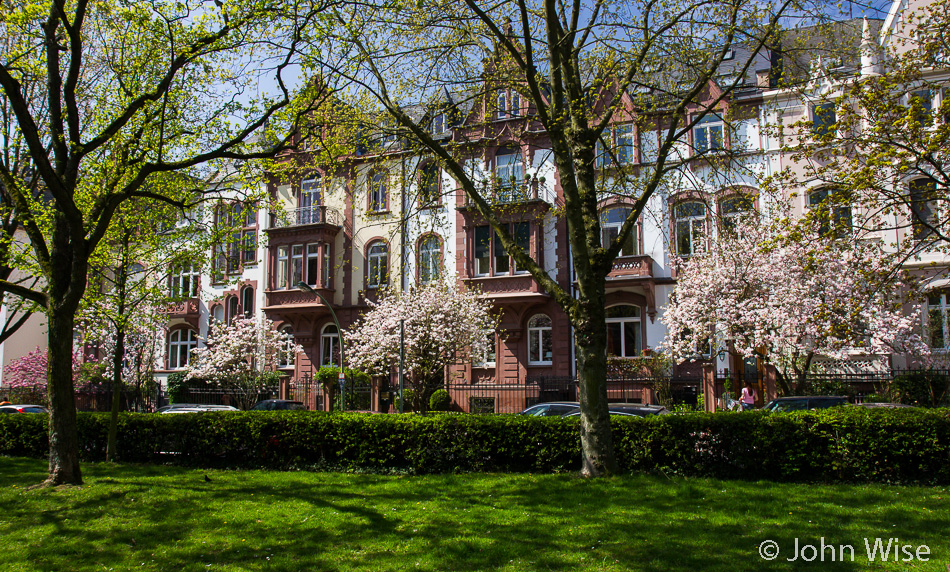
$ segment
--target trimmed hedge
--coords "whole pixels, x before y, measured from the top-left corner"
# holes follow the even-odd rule
[[[379,415],[308,412],[211,412],[179,415],[123,414],[119,420],[118,461],[143,463],[172,462],[197,466],[284,469],[304,468],[421,473],[467,472],[471,471],[542,472],[579,470],[579,424],[576,419],[544,418],[502,415]],[[612,418],[617,459],[622,470],[727,478],[806,481],[861,481],[950,484],[950,410],[869,410],[861,408],[839,408],[813,412],[789,414],[743,413],[698,413],[645,418]],[[47,454],[46,416],[21,414],[0,416],[0,454],[41,457]],[[82,460],[104,460],[109,414],[79,413],[78,420]]]

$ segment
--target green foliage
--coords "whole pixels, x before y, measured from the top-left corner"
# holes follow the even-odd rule
[[[579,425],[576,420],[499,415],[398,415],[334,414],[304,412],[215,412],[181,415],[122,413],[118,426],[118,462],[164,463],[171,462],[207,467],[313,468],[383,472],[434,473],[459,472],[545,472],[572,471],[580,468]],[[950,409],[870,410],[862,408],[840,408],[791,414],[743,413],[694,413],[646,418],[611,418],[618,463],[625,472],[655,472],[719,478],[785,481],[849,481],[950,483]],[[47,453],[47,416],[23,414],[0,416],[0,454],[41,457]],[[81,412],[78,421],[82,460],[104,459],[109,415]]]
[[[404,388],[401,396],[396,391],[394,399],[394,405],[397,411],[399,410],[403,399],[405,400],[404,405],[402,407],[405,412],[409,412],[413,410],[413,405],[415,397],[413,390],[409,388]]]
[[[448,410],[451,404],[451,398],[448,392],[444,389],[439,389],[432,393],[429,399],[429,410],[434,411],[443,412]]]
[[[935,407],[947,404],[950,381],[945,374],[931,371],[921,371],[897,375],[885,391],[890,401],[911,405],[927,407]]]

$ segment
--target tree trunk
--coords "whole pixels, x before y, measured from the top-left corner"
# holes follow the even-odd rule
[[[614,455],[606,388],[607,363],[606,352],[606,329],[604,325],[605,310],[601,299],[588,305],[589,314],[583,322],[584,327],[577,327],[575,335],[577,353],[580,401],[582,464],[581,474],[586,477],[596,477],[618,473]]]
[[[118,327],[116,334],[116,342],[114,347],[113,362],[112,393],[112,404],[108,434],[106,457],[106,462],[115,461],[116,451],[117,430],[118,416],[121,404],[121,391],[123,386],[122,371],[125,349],[125,327]],[[120,302],[120,308],[119,315],[122,316],[122,302]]]
[[[45,484],[51,486],[67,484],[74,485],[82,485],[82,480],[78,455],[78,439],[75,401],[72,374],[72,361],[74,312],[54,305],[48,313],[48,341],[49,345],[47,383],[50,409],[49,432],[50,451],[49,456],[49,474]]]

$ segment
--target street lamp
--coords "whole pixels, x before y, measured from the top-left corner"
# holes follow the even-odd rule
[[[343,331],[336,314],[329,301],[320,293],[304,282],[299,280],[297,286],[300,290],[314,294],[326,305],[337,328],[340,348],[340,372],[339,377],[341,388],[341,411],[345,411],[345,389],[346,385],[344,348],[343,337]]]

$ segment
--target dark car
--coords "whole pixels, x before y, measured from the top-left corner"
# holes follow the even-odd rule
[[[892,409],[915,408],[914,406],[905,404],[889,402],[866,402],[857,405],[858,407],[862,407],[870,409]]]
[[[291,410],[306,410],[305,406],[302,402],[298,401],[275,399],[270,399],[258,403],[251,409],[257,411],[268,411]]]
[[[794,396],[774,399],[761,409],[772,412],[785,412],[811,410],[828,408],[848,405],[848,398],[845,396]]]
[[[549,402],[547,403],[542,403],[531,406],[519,413],[519,415],[536,416],[563,416],[579,410],[579,402]]]
[[[48,410],[45,406],[25,404],[8,405],[0,406],[0,414],[5,413],[9,414],[18,413],[37,413],[48,414]]]

